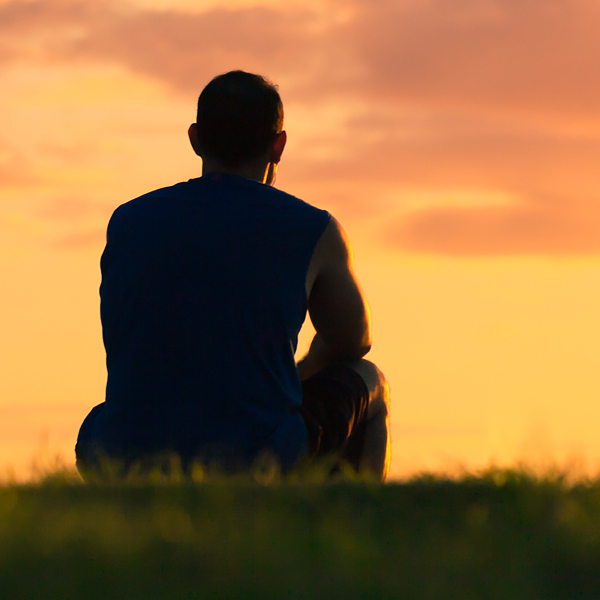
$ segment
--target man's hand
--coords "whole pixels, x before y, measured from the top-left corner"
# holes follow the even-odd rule
[[[317,372],[335,362],[332,358],[321,338],[317,334],[314,337],[308,352],[297,364],[298,371],[301,382]]]

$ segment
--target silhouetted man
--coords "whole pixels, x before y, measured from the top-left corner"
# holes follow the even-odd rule
[[[103,457],[127,466],[148,464],[167,453],[178,455],[185,470],[195,460],[227,471],[245,469],[264,453],[275,457],[285,473],[302,459],[336,455],[357,469],[385,479],[389,462],[388,389],[381,372],[371,363],[361,359],[371,348],[370,312],[352,271],[351,249],[339,224],[330,214],[272,187],[286,141],[281,100],[275,86],[259,75],[235,71],[214,78],[199,96],[197,120],[188,131],[193,150],[203,159],[202,177],[146,194],[117,208],[109,222],[106,247],[102,256],[101,313],[108,374],[105,402],[93,409],[81,426],[76,449],[78,467],[84,476],[99,470]],[[317,332],[307,355],[296,365],[294,357],[297,340],[307,309]]]

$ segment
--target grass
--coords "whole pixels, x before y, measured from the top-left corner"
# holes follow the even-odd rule
[[[246,478],[205,478],[200,482],[157,480],[105,485],[84,485],[68,472],[57,473],[34,484],[0,486],[0,598],[5,599],[228,599],[444,599],[563,600],[600,598],[600,481],[569,483],[564,474],[536,476],[524,470],[493,470],[456,479],[424,475],[406,482],[383,485],[345,479],[330,483],[313,479],[283,481],[269,472]]]

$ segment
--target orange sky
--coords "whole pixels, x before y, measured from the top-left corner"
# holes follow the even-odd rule
[[[0,0],[0,275],[4,284],[0,300],[0,467],[12,464],[20,475],[47,438],[46,454],[59,450],[70,464],[78,425],[92,406],[102,401],[105,378],[98,309],[99,262],[107,219],[115,206],[154,188],[199,175],[201,166],[186,142],[186,129],[194,117],[197,94],[212,76],[237,67],[265,74],[279,84],[285,106],[288,143],[277,186],[331,211],[344,225],[354,243],[357,271],[372,306],[375,336],[372,357],[388,375],[393,393],[393,477],[425,469],[478,468],[495,461],[501,464],[580,458],[591,471],[600,469],[599,405],[600,273],[600,79],[599,4],[594,0],[487,0],[411,0],[215,1]]]

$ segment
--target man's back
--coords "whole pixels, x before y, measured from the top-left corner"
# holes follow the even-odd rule
[[[95,437],[109,455],[134,456],[165,450],[229,462],[251,461],[261,450],[273,450],[282,462],[292,464],[305,449],[306,433],[300,416],[289,411],[301,404],[302,392],[294,359],[297,336],[307,311],[306,277],[313,250],[330,220],[329,214],[259,182],[217,173],[148,194],[117,209],[108,227],[107,244],[102,260],[101,315],[107,356],[108,378],[105,410],[95,424]]]
[[[274,454],[285,472],[303,456],[308,460],[333,453],[360,472],[363,468],[384,479],[389,462],[388,389],[382,373],[371,363],[360,359],[371,349],[370,311],[353,272],[351,248],[341,227],[329,214],[271,187],[288,137],[283,128],[283,105],[276,87],[263,76],[234,70],[211,80],[199,96],[196,120],[188,129],[190,144],[202,161],[202,178],[147,194],[118,208],[110,221],[102,263],[101,310],[108,371],[106,401],[92,409],[81,426],[76,447],[77,465],[84,477],[102,474],[102,455],[129,466],[139,461],[141,469],[152,468],[165,452],[178,454],[185,464],[197,460],[229,469],[247,466],[264,451]],[[308,308],[316,333],[307,355],[296,365],[294,358],[298,334]]]

